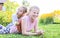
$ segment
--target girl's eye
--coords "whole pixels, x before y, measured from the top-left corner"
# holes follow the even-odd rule
[[[37,14],[39,14],[38,12]]]
[[[39,14],[38,12],[34,12],[34,13]]]
[[[36,13],[35,11],[34,13]]]

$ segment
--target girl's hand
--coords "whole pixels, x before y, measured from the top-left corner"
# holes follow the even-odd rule
[[[19,23],[20,22],[15,22],[15,25],[18,25]]]
[[[43,30],[39,30],[36,32],[39,36],[40,35],[44,34],[44,31]]]

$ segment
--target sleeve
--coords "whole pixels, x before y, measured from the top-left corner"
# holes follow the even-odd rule
[[[12,15],[12,22],[14,25],[16,21],[17,23],[17,16],[16,15]]]

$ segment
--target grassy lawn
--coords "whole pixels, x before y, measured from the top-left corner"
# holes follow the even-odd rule
[[[60,24],[50,24],[46,25],[40,25],[38,26],[42,29],[44,29],[45,33],[44,32],[43,38],[60,38]],[[42,36],[25,36],[18,34],[0,34],[0,38],[42,38]]]

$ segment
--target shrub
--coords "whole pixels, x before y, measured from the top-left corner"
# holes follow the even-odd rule
[[[3,12],[5,11],[0,11],[0,24],[4,25],[5,26],[9,23],[11,22],[11,18],[12,14],[10,11],[7,11]]]
[[[60,10],[56,10],[52,13],[54,13],[54,23],[58,24],[59,22],[60,24]]]
[[[40,17],[39,22],[39,23],[44,24],[52,24],[54,20],[53,19],[53,14],[52,13],[50,14],[44,14]]]
[[[53,24],[53,18],[52,17],[48,17],[44,19],[40,19],[39,22],[39,23],[44,24]]]
[[[4,3],[4,7],[6,8],[6,11],[0,11],[0,24],[4,25],[5,26],[9,23],[11,22],[11,18],[12,14],[16,12],[16,8],[19,6],[18,3],[14,2],[11,2],[8,0]]]

